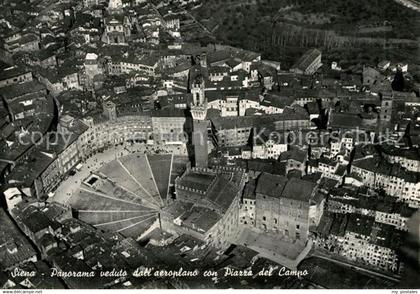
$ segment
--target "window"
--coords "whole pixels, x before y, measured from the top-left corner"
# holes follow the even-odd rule
[[[264,215],[263,217],[263,221],[266,221],[266,217]]]

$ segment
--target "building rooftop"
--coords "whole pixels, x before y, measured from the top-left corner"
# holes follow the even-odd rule
[[[0,208],[0,221],[1,225],[0,236],[0,270],[4,270],[9,268],[14,267],[19,264],[26,261],[36,255],[36,252],[27,240],[25,236],[23,236],[20,230],[2,208]]]
[[[265,196],[276,198],[285,198],[292,199],[300,201],[309,202],[312,196],[314,190],[316,186],[316,183],[304,180],[294,177],[292,177],[289,179],[284,176],[275,175],[266,173],[262,173],[258,179],[257,184],[256,193]]]
[[[183,177],[182,176],[178,184],[187,188],[195,189],[203,192],[207,191],[210,186],[214,181],[216,177],[216,176],[212,174],[198,173],[193,172],[185,174]]]
[[[239,187],[227,179],[222,175],[218,175],[214,185],[209,192],[206,197],[210,202],[214,203],[217,208],[223,213],[228,210],[232,202],[237,195],[239,191]]]
[[[259,178],[257,182],[256,193],[276,198],[280,198],[287,183],[287,178],[283,176],[279,175],[275,175],[267,173],[262,173]]]
[[[397,230],[394,226],[386,224],[375,223],[373,226],[371,236],[371,243],[375,244],[382,247],[388,248],[394,250],[399,250],[402,244],[403,240],[403,232]]]
[[[211,102],[217,100],[226,100],[227,97],[237,97],[239,101],[240,100],[260,101],[260,89],[256,88],[252,88],[254,89],[250,89],[242,90],[244,89],[226,90],[210,90],[206,91],[206,97],[209,102]]]
[[[296,178],[291,178],[287,183],[283,191],[282,196],[282,197],[301,201],[308,202],[309,201],[316,186],[316,184],[312,182],[307,181]]]
[[[370,236],[372,231],[373,225],[375,222],[375,218],[373,217],[361,215],[351,214],[349,218],[349,221],[347,227],[347,231],[350,232],[360,235],[368,237]]]
[[[285,163],[279,162],[275,160],[271,159],[253,159],[247,160],[241,159],[237,159],[235,162],[236,165],[248,171],[257,172],[265,172],[270,174],[285,175],[286,166]]]
[[[330,235],[339,236],[343,237],[345,234],[348,221],[348,214],[342,214],[336,213],[324,212],[324,213],[317,228],[316,227],[316,232],[325,238],[329,237]]]
[[[201,233],[205,233],[215,225],[220,219],[220,215],[213,211],[207,208],[199,207],[193,207],[192,209],[184,214],[182,218],[183,226],[191,228]]]
[[[181,104],[190,105],[190,104],[192,100],[192,95],[190,94],[175,94],[171,95],[161,96],[158,99],[159,103],[162,108],[167,108],[174,107],[177,105]]]
[[[295,147],[294,148],[290,148],[290,150],[282,153],[281,152],[279,160],[282,161],[294,160],[299,162],[304,163],[306,160],[308,156],[307,151],[299,149],[300,148]]]
[[[0,80],[4,80],[18,76],[31,72],[29,71],[19,67],[10,67],[0,71]]]
[[[378,157],[368,157],[366,158],[357,160],[353,162],[354,166],[368,171],[393,177],[404,179],[406,182],[415,183],[419,182],[420,178],[420,173],[416,172],[409,171],[400,165],[395,163],[393,164],[383,160]]]
[[[19,97],[32,93],[39,93],[44,95],[48,94],[45,86],[39,82],[35,80],[29,82],[25,83],[17,84],[5,87],[0,89],[0,95],[4,97],[7,100],[13,100],[13,98]]]
[[[14,181],[18,183],[22,183],[28,185],[32,185],[33,182],[53,161],[52,157],[43,153],[38,150],[35,150],[30,152],[27,156],[28,156],[26,162],[20,164],[15,167],[11,173],[8,178],[9,181]]]
[[[314,61],[317,58],[321,55],[321,51],[320,51],[317,49],[310,49],[302,56],[299,59],[292,67],[294,69],[299,69],[303,71],[305,71]]]
[[[270,125],[274,124],[277,128],[277,124],[281,125],[285,121],[296,120],[305,121],[309,121],[309,117],[306,112],[302,113],[298,111],[291,110],[287,111],[285,109],[284,113],[280,114],[261,115],[238,117],[221,117],[213,119],[212,122],[217,130],[224,129],[249,128],[255,126],[263,126],[268,124]]]

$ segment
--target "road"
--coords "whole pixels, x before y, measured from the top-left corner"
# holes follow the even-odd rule
[[[370,270],[362,267],[357,266],[353,264],[347,263],[346,262],[331,258],[321,253],[314,253],[312,256],[316,257],[336,263],[344,266],[349,267],[352,269],[355,269],[361,272],[367,273],[371,275],[386,279],[395,282],[399,283],[400,279],[394,276],[383,274],[379,272]]]

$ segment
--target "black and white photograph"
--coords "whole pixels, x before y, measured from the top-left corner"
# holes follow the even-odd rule
[[[80,292],[105,289],[118,293],[131,290],[177,290],[198,289],[216,291],[235,289],[248,292],[269,289],[280,291],[373,290],[391,294],[419,294],[420,283],[420,0],[0,0],[0,294],[54,293],[59,290]]]

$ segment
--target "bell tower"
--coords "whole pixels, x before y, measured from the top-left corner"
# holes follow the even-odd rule
[[[191,113],[193,120],[193,128],[192,143],[194,147],[194,158],[196,167],[207,168],[208,166],[208,135],[207,131],[208,125],[208,121],[206,120],[207,112],[207,101],[205,97],[205,86],[204,79],[202,75],[198,75],[194,80],[192,84],[191,91],[193,98],[191,109]]]
[[[193,98],[193,106],[201,106],[205,104],[205,88],[204,79],[202,75],[198,75],[194,80],[191,87],[191,91]]]

